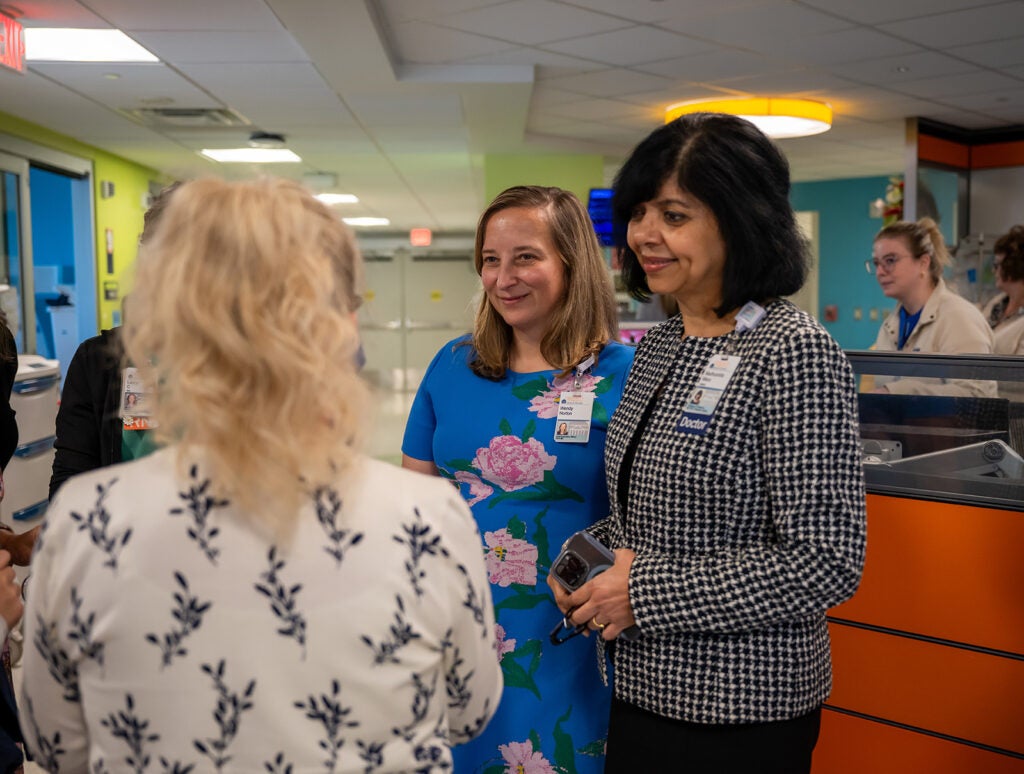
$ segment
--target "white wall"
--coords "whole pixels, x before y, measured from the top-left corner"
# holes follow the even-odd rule
[[[976,170],[971,173],[970,196],[970,217],[969,230],[971,234],[1000,236],[1008,231],[1013,225],[1024,224],[1024,166],[983,170]]]

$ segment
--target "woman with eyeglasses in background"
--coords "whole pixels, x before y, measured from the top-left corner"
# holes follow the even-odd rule
[[[875,237],[872,260],[866,263],[869,272],[874,273],[884,294],[898,302],[897,307],[882,323],[874,346],[875,350],[951,354],[985,354],[993,352],[993,338],[989,326],[977,308],[946,286],[942,276],[951,259],[938,225],[930,218],[925,217],[916,222],[899,221],[883,228]],[[879,391],[901,394],[933,393],[937,391],[931,379],[898,379],[878,387]],[[986,392],[983,383],[978,383],[979,394]]]
[[[1014,225],[1011,230],[996,241],[994,248],[995,259],[994,263],[996,286],[1001,291],[984,306],[982,312],[992,329],[994,337],[994,350],[997,354],[1010,355],[1024,355],[1024,225]]]

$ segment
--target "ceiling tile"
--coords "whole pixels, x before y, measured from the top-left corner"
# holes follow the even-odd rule
[[[891,85],[893,91],[901,92],[913,97],[932,99],[939,99],[977,93],[989,93],[997,91],[1019,88],[1022,84],[1020,80],[986,70],[976,69],[970,72],[940,77],[915,80]]]
[[[900,0],[896,3],[892,0],[859,0],[855,3],[848,0],[802,0],[806,4],[856,22],[873,25],[885,22],[917,18],[934,14],[961,10],[990,4],[993,0]]]
[[[954,46],[946,50],[952,56],[961,58],[982,66],[997,68],[1009,67],[1016,65],[1024,65],[1024,37],[1020,36],[1001,40],[963,46]]]
[[[637,69],[673,78],[679,78],[687,81],[706,82],[710,83],[735,78],[789,70],[793,69],[793,63],[771,59],[757,53],[727,48],[719,48],[698,54],[639,65]]]
[[[280,22],[264,0],[175,0],[171,2],[156,2],[137,0],[89,0],[87,5],[114,26],[125,31],[158,30],[281,30]]]
[[[624,29],[545,45],[543,48],[611,65],[629,66],[713,50],[714,45],[653,27],[635,26]]]
[[[879,57],[887,57],[914,53],[920,51],[919,47],[913,44],[873,30],[864,28],[853,28],[831,33],[808,36],[796,47],[785,55],[791,60],[807,64],[822,65],[829,65],[872,60]]]
[[[726,45],[770,53],[797,52],[804,41],[813,36],[836,31],[852,26],[851,22],[793,3],[776,3],[748,9],[736,14],[726,14],[705,18],[683,18],[661,26],[695,37],[714,41]]]
[[[917,41],[921,45],[943,49],[952,47],[1016,37],[1024,25],[1024,2],[1015,1],[988,5],[972,9],[931,15],[926,17],[880,25],[880,29],[894,35]]]
[[[976,69],[970,64],[952,56],[930,51],[921,51],[898,56],[886,57],[828,66],[830,71],[839,76],[866,84],[877,83],[893,84],[923,78],[953,75],[970,71]]]
[[[454,63],[470,58],[515,49],[514,44],[417,21],[397,24],[391,31],[395,55],[398,61],[403,63],[422,64]]]
[[[496,36],[503,40],[528,45],[532,45],[604,32],[631,26],[631,22],[585,10],[581,7],[566,5],[545,0],[512,0],[498,5],[493,5],[478,9],[435,17],[433,23],[472,33],[489,36]],[[538,23],[538,19],[543,19],[543,23]]]
[[[134,39],[161,59],[174,64],[189,63],[259,62],[308,62],[308,56],[286,31],[186,31],[138,32],[133,35]]]
[[[555,87],[560,90],[600,97],[625,95],[649,92],[670,88],[674,79],[625,69],[608,69],[583,74],[554,78],[543,81],[543,88]]]
[[[30,66],[32,70],[83,95],[114,108],[129,108],[146,106],[202,108],[203,107],[219,107],[223,105],[168,66],[160,63],[36,63]]]

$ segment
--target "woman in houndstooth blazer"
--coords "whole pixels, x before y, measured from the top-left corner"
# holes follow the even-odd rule
[[[636,148],[615,181],[615,216],[627,225],[623,275],[633,295],[668,294],[679,302],[680,314],[651,330],[640,343],[621,403],[609,427],[605,458],[612,513],[590,530],[616,550],[616,565],[569,596],[552,583],[561,608],[611,641],[634,624],[640,637],[617,639],[614,648],[615,684],[605,772],[808,772],[818,734],[821,706],[832,685],[826,610],[852,596],[860,580],[865,546],[865,508],[853,375],[844,353],[816,320],[781,298],[797,292],[806,277],[805,249],[790,206],[788,163],[772,142],[746,120],[717,114],[695,114],[658,129]]]

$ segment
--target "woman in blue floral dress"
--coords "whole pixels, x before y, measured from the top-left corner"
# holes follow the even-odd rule
[[[480,738],[452,750],[457,774],[495,774],[507,772],[595,774],[603,770],[610,692],[602,682],[594,646],[580,637],[555,648],[547,636],[561,616],[544,581],[563,541],[608,512],[603,465],[606,423],[618,404],[634,350],[617,342],[617,322],[612,284],[588,215],[576,196],[557,188],[515,187],[501,193],[479,219],[474,259],[484,287],[473,334],[447,343],[430,363],[412,408],[403,443],[403,466],[450,479],[468,500],[479,526],[496,614],[496,648],[507,688],[496,715]]]

